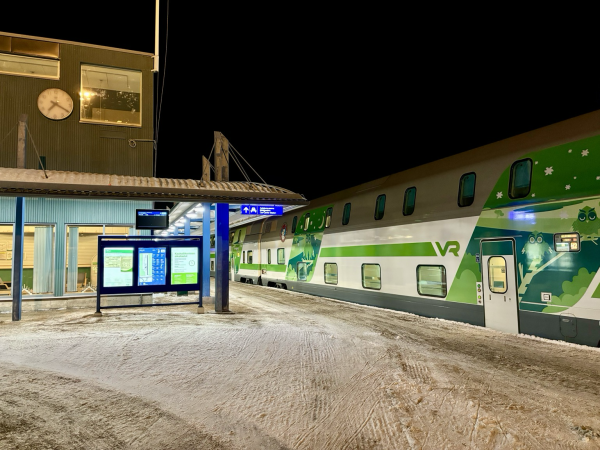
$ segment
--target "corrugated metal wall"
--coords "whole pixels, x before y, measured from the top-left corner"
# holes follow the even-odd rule
[[[16,167],[17,141],[17,125],[20,114],[27,114],[30,138],[27,143],[26,167],[36,169],[39,165],[33,142],[40,155],[46,157],[46,169],[139,176],[152,176],[153,147],[151,142],[139,142],[135,148],[128,147],[128,139],[153,139],[153,100],[154,80],[152,56],[114,50],[60,43],[60,80],[55,80],[0,74],[0,167]],[[79,122],[80,67],[81,63],[101,65],[142,71],[142,127],[112,126]],[[49,120],[40,113],[37,107],[37,98],[42,91],[53,86],[62,89],[70,94],[74,102],[74,111],[68,118],[59,121]]]
[[[55,224],[55,251],[54,296],[64,295],[65,282],[66,248],[66,224],[93,224],[124,225],[135,226],[135,209],[153,209],[152,201],[100,200],[50,199],[46,198],[25,198],[25,224]],[[15,215],[15,198],[9,197],[0,197],[0,223],[14,223]],[[150,234],[147,230],[141,233],[145,235]]]

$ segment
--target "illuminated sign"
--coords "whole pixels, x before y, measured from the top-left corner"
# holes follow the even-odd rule
[[[163,230],[169,227],[169,210],[159,210],[137,209],[136,212],[136,217],[135,228],[142,230],[146,229],[149,230]]]
[[[192,284],[198,283],[198,274],[199,270],[198,257],[198,248],[194,247],[171,247],[171,285]]]
[[[577,233],[558,233],[554,235],[554,243],[556,252],[578,252],[580,249],[580,235]]]
[[[104,248],[104,275],[103,284],[107,287],[120,287],[133,286],[133,247],[129,248],[123,247]]]
[[[241,211],[242,215],[258,215],[275,216],[279,216],[283,215],[283,206],[279,205],[265,206],[267,205],[241,205]]]
[[[138,286],[155,285],[166,285],[166,247],[142,247],[138,249]]]

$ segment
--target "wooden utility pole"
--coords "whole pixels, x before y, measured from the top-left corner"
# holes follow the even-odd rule
[[[220,132],[216,131],[214,132],[215,142],[215,181],[229,181],[229,144],[228,139]]]
[[[210,176],[210,163],[208,159],[203,155],[202,158],[202,173],[201,180],[205,182],[209,182],[211,177]]]

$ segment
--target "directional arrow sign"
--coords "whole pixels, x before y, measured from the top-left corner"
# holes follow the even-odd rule
[[[281,216],[283,213],[283,205],[274,205],[270,206],[264,205],[241,205],[241,211],[242,215],[254,215],[277,216]]]

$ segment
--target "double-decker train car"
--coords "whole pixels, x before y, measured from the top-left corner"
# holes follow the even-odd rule
[[[347,301],[473,324],[511,333],[520,333],[600,347],[600,222],[595,209],[600,207],[600,110],[407,170],[313,200],[309,206],[230,230],[230,259],[233,280],[276,287]]]

